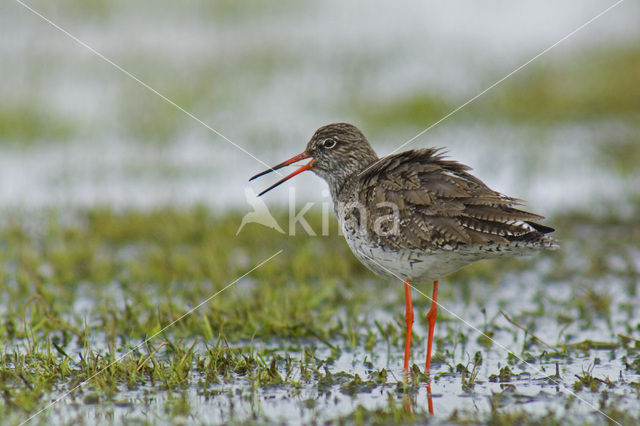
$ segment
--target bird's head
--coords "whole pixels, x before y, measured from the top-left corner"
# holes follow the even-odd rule
[[[308,163],[304,164],[297,170],[279,181],[259,194],[260,196],[298,174],[308,170],[312,171],[327,181],[333,192],[340,188],[347,178],[366,167],[377,160],[377,155],[366,138],[358,128],[348,123],[334,123],[319,128],[308,143],[305,151],[263,172],[253,176],[250,180],[305,159],[312,159]]]

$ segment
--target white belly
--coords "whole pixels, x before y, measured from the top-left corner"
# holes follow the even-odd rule
[[[354,255],[366,266],[374,272],[382,276],[418,282],[428,282],[438,280],[475,261],[506,256],[520,256],[532,254],[541,248],[525,243],[512,243],[508,245],[476,246],[460,246],[456,249],[415,250],[415,249],[393,250],[385,247],[372,245],[371,242],[352,233],[345,233],[345,238]]]
[[[474,260],[464,260],[455,256],[450,252],[418,251],[408,250],[394,251],[381,247],[374,247],[367,244],[362,240],[346,238],[347,242],[355,256],[372,271],[382,276],[393,278],[423,282],[433,281],[451,273],[469,263]]]

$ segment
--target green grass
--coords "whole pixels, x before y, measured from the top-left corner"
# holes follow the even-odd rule
[[[84,296],[104,301],[101,321],[107,331],[124,328],[128,337],[139,337],[154,332],[182,304],[194,305],[211,293],[223,287],[281,248],[288,253],[259,269],[250,277],[252,290],[238,296],[233,291],[220,295],[210,307],[209,328],[217,333],[223,329],[233,341],[258,337],[331,336],[332,329],[323,327],[336,310],[318,310],[318,306],[335,306],[338,300],[350,301],[351,281],[366,273],[337,238],[322,243],[299,236],[290,239],[249,226],[236,238],[235,231],[240,221],[240,215],[217,217],[201,208],[185,212],[164,210],[148,213],[117,214],[107,210],[91,211],[77,219],[81,226],[63,227],[55,214],[37,225],[38,231],[31,233],[21,223],[4,230],[3,238],[11,243],[4,247],[3,258],[16,272],[11,287],[13,300],[22,302],[10,314],[24,315],[27,302],[32,303],[31,324],[52,331],[59,326],[47,313],[56,313],[68,306],[84,291]],[[171,332],[188,337],[202,336],[204,325],[200,317],[189,317]],[[111,297],[108,288],[114,284],[132,298],[123,316],[109,313],[119,301]],[[331,256],[322,259],[333,267],[325,273],[316,273],[313,267],[325,243],[333,245]],[[18,337],[24,337],[24,330],[17,328]],[[81,328],[72,328],[76,335],[82,334]],[[281,271],[286,267],[290,272],[285,275]]]
[[[602,163],[609,168],[616,171],[622,179],[630,178],[638,172],[638,164],[640,164],[640,138],[639,134],[636,130],[632,135],[614,137],[601,141],[598,145],[599,151],[602,159]]]
[[[413,126],[414,125],[425,126],[440,119],[455,108],[451,100],[446,100],[433,94],[425,93],[414,93],[405,98],[376,100],[366,98],[360,101],[354,110],[358,117],[358,122],[363,123],[364,128],[375,130],[387,129],[391,127]]]
[[[0,101],[0,144],[21,145],[30,145],[36,143],[65,140],[72,136],[76,130],[72,122],[55,111],[43,106],[41,100],[37,99],[27,101],[23,99],[19,100],[9,98]]]
[[[640,88],[637,83],[637,76],[640,72],[640,50],[636,43],[626,46],[603,50],[589,51],[563,59],[551,59],[535,64],[512,78],[488,98],[489,107],[483,102],[487,115],[513,122],[519,121],[540,123],[544,122],[548,123],[566,121],[604,120],[613,119],[618,120],[637,121],[640,116]]]
[[[508,123],[512,125],[535,126],[540,131],[549,126],[567,123],[582,123],[594,120],[620,122],[630,126],[632,135],[637,134],[640,117],[640,87],[637,83],[637,77],[640,73],[640,50],[636,42],[604,50],[590,50],[562,58],[545,58],[530,65],[455,114],[455,121],[463,125],[467,123],[478,124]],[[356,96],[357,101],[346,110],[356,112],[365,129],[383,129],[409,127],[423,128],[437,121],[468,99],[451,99],[432,92],[415,92],[399,98],[378,99]],[[610,141],[602,141],[603,151],[613,144],[613,155],[617,155],[631,144],[638,145],[636,136],[620,139],[619,132],[614,132]],[[635,153],[626,163],[628,169],[636,157]],[[487,86],[497,78],[487,82]]]
[[[197,419],[198,407],[225,401],[241,406],[256,397],[268,398],[240,413],[224,409],[219,421],[278,420],[265,414],[268,401],[284,392],[283,404],[293,403],[305,414],[324,408],[333,395],[354,400],[354,406],[341,415],[323,418],[346,424],[429,421],[424,402],[424,376],[417,365],[410,384],[378,365],[379,354],[393,350],[392,369],[398,369],[403,337],[402,287],[374,277],[351,254],[341,237],[286,236],[252,223],[235,235],[242,213],[217,214],[199,206],[184,210],[165,208],[147,212],[95,209],[77,212],[50,211],[41,215],[7,214],[0,232],[0,278],[6,299],[0,324],[3,345],[0,354],[0,412],[17,422],[44,407],[48,401],[82,384],[69,398],[40,419],[44,421],[81,408],[100,413],[134,410],[136,395],[147,394],[146,410],[153,412],[159,400],[167,417]],[[477,263],[446,279],[439,299],[447,306],[490,307],[495,301],[531,334],[568,325],[572,331],[550,341],[555,353],[495,313],[478,317],[466,311],[464,318],[515,351],[508,354],[441,310],[435,344],[435,387],[454,381],[467,395],[484,394],[489,386],[526,387],[530,376],[521,359],[543,368],[556,362],[561,364],[561,383],[581,395],[633,389],[633,374],[638,374],[638,335],[640,328],[636,312],[598,287],[584,292],[580,282],[610,279],[613,274],[635,289],[639,273],[630,254],[638,237],[634,219],[612,215],[597,217],[576,213],[552,219],[567,250],[527,260]],[[552,267],[539,273],[543,282],[576,281],[574,294],[560,299],[540,288],[531,299],[536,308],[523,310],[518,301],[493,294],[510,275],[516,277],[538,268],[538,262],[552,262]],[[501,400],[494,394],[491,408],[476,414],[457,409],[447,417],[453,424],[480,420],[502,425],[520,419],[552,423],[567,420],[551,408],[540,416],[513,408],[512,397],[506,390]],[[191,309],[279,250],[284,252],[189,315]],[[602,375],[598,358],[612,358],[621,364],[629,381],[619,381],[616,373]],[[581,333],[605,323],[614,335],[598,341],[581,338]],[[573,375],[568,373],[577,358],[598,356],[591,367]],[[605,408],[632,420],[636,419],[621,408],[626,401],[611,397]],[[416,295],[417,323],[424,328],[427,301]],[[628,328],[622,329],[610,318],[613,312],[628,312]],[[424,335],[417,328],[414,337],[416,356],[423,353]],[[610,257],[628,258],[627,268],[613,271]],[[570,258],[576,255],[585,258],[589,267],[576,270]],[[308,216],[311,225],[319,229],[321,217],[317,211]],[[350,368],[343,362],[353,354],[361,358]],[[374,395],[381,395],[373,408],[365,402]],[[393,319],[381,320],[374,315],[384,311]],[[445,402],[434,397],[437,413]],[[558,407],[567,401],[559,396]]]

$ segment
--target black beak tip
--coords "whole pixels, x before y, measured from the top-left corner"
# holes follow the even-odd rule
[[[255,175],[249,179],[249,183],[250,182],[262,176],[272,172],[278,169],[280,167],[276,167],[274,168],[270,168],[266,170]]]

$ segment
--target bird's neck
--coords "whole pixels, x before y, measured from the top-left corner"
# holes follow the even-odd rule
[[[329,187],[332,199],[336,202],[341,200],[343,198],[345,189],[351,187],[350,183],[357,182],[360,176],[359,175],[366,171],[370,166],[378,160],[378,158],[374,151],[372,150],[370,155],[363,159],[361,158],[356,162],[354,162],[353,167],[346,167],[340,170],[336,171],[325,177]]]

